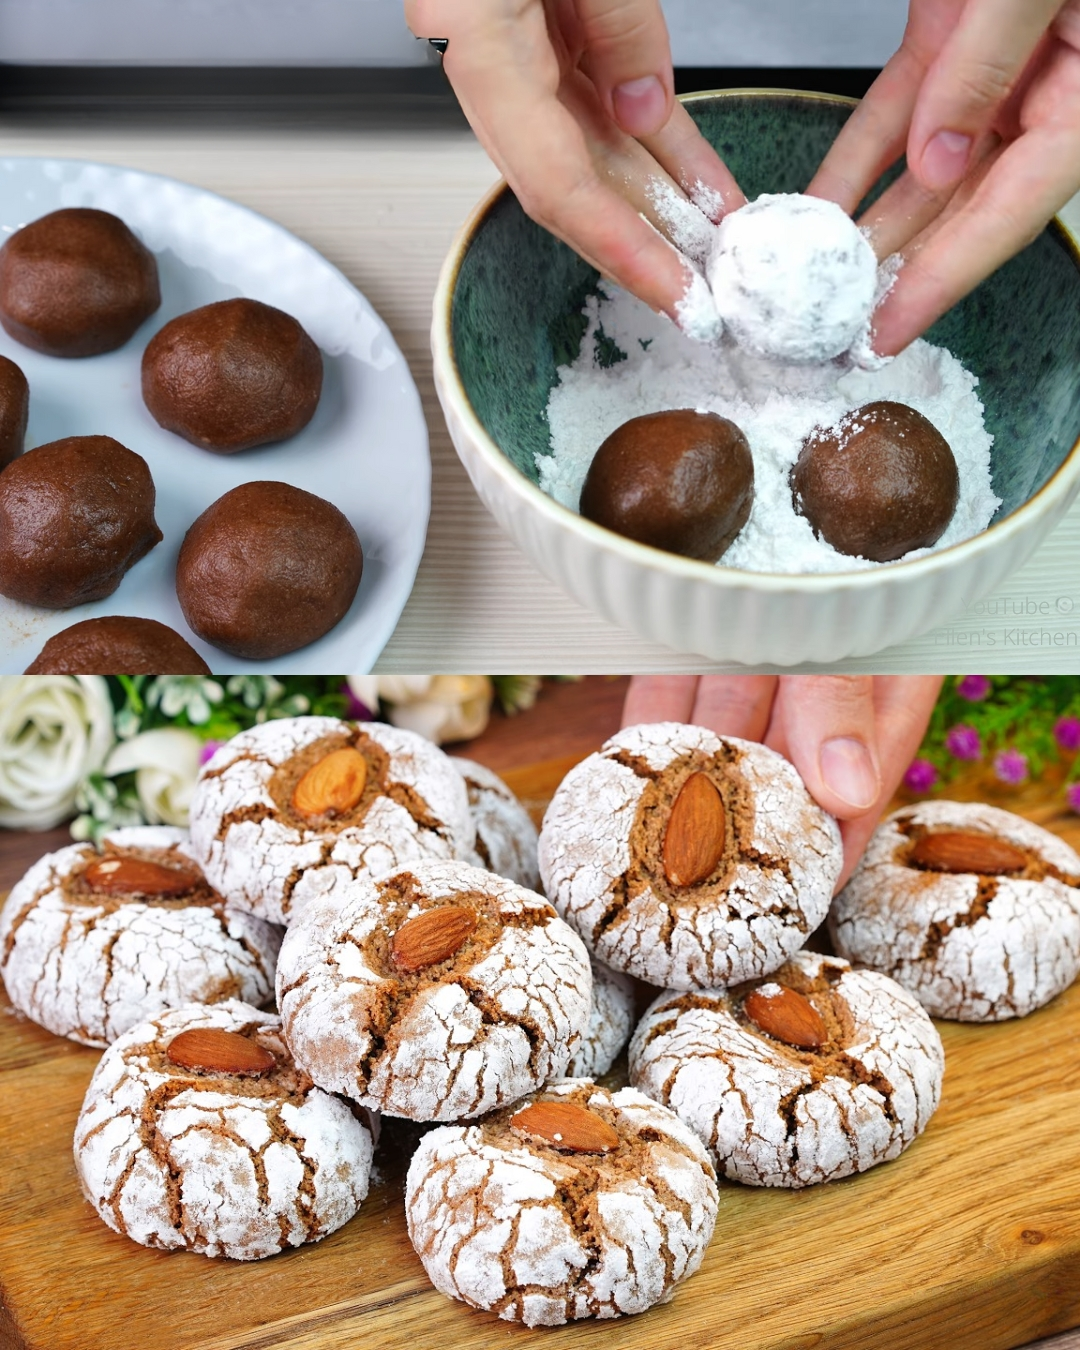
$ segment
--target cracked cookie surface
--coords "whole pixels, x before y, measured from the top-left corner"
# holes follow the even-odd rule
[[[75,1161],[84,1192],[108,1227],[145,1245],[245,1260],[259,1258],[326,1236],[354,1216],[367,1193],[372,1152],[372,1132],[343,1101],[318,1089],[293,1063],[276,1017],[234,1000],[208,1007],[194,1006],[173,1010],[129,1030],[105,1052],[91,1081],[75,1131]],[[258,1074],[185,1067],[170,1060],[170,1048],[182,1033],[206,1035],[207,1029],[246,1038],[249,1054],[273,1062]]]
[[[649,1007],[630,1043],[630,1073],[633,1084],[673,1109],[706,1144],[720,1174],[748,1185],[796,1188],[844,1177],[897,1157],[923,1130],[939,1103],[944,1060],[940,1037],[922,1006],[896,982],[875,971],[855,971],[843,960],[802,951],[766,981],[722,991],[665,992]],[[809,1003],[821,1024],[817,1046],[797,1046],[775,1034],[783,1023],[766,1032],[747,1013],[748,995],[773,1000],[777,988],[794,992]]]
[[[660,987],[709,988],[765,974],[779,966],[824,919],[843,858],[837,823],[815,804],[791,763],[763,746],[680,723],[657,723],[626,728],[567,774],[547,810],[540,835],[539,862],[545,890],[561,914],[580,932],[590,950],[607,965]],[[691,849],[689,884],[672,881],[671,825],[688,783],[703,787],[713,800],[710,824],[717,836],[702,865]],[[695,827],[684,834],[697,847],[706,831]]]
[[[591,964],[593,978],[591,1011],[588,1024],[566,1070],[566,1077],[592,1078],[606,1073],[629,1040],[635,1021],[635,994],[632,980],[594,960]]]
[[[464,781],[440,749],[419,735],[381,723],[350,723],[326,716],[273,720],[237,735],[219,749],[200,774],[191,806],[191,834],[194,850],[212,883],[233,903],[275,923],[290,924],[307,902],[353,877],[378,873],[424,858],[452,858],[470,855],[475,837]],[[356,801],[328,798],[324,813],[297,809],[302,780],[319,765],[343,751],[351,752],[363,766]],[[310,808],[310,793],[301,798]]]
[[[322,1086],[372,1108],[419,1121],[453,1120],[477,1115],[531,1092],[564,1070],[590,1015],[591,973],[585,946],[541,896],[463,862],[426,862],[377,878],[343,882],[311,902],[285,936],[278,968],[278,999],[287,1038],[298,1063]]]
[[[524,806],[499,776],[485,766],[463,757],[451,756],[451,762],[465,780],[471,812],[476,829],[475,854],[467,860],[478,866],[510,879],[531,890],[539,890],[540,882],[537,861],[537,830]]]
[[[192,854],[186,832],[169,826],[119,828],[104,837],[100,850],[89,843],[75,844],[41,858],[13,888],[0,914],[0,969],[12,1004],[50,1031],[91,1046],[105,1046],[137,1022],[167,1009],[195,1001],[210,1003],[233,997],[258,1004],[272,997],[280,929],[228,905],[206,882]],[[137,864],[131,886],[110,880],[125,875],[117,868]],[[151,881],[139,880],[141,864],[149,864]]]
[[[991,806],[938,800],[901,809],[887,818],[877,829],[856,872],[834,902],[828,924],[837,950],[854,962],[886,972],[911,991],[933,1015],[960,1021],[993,1022],[1027,1014],[1070,986],[1080,970],[1080,856],[1054,834],[1017,815]],[[964,851],[943,870],[918,862],[923,850],[941,848],[940,836],[965,839]]]
[[[583,1078],[551,1083],[543,1092],[472,1124],[440,1127],[424,1136],[408,1170],[405,1205],[410,1237],[433,1284],[446,1295],[527,1325],[557,1325],[573,1319],[637,1313],[670,1298],[675,1285],[697,1270],[712,1235],[718,1200],[714,1171],[698,1139],[673,1113],[631,1088],[612,1093]],[[576,1140],[558,1128],[565,1121],[580,1130]],[[547,1117],[540,1122],[529,1107],[542,1103]]]

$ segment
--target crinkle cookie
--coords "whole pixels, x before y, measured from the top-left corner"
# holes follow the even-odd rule
[[[776,969],[824,919],[843,858],[838,825],[814,803],[791,763],[759,744],[715,735],[703,728],[678,723],[657,723],[625,728],[565,776],[545,815],[539,843],[540,870],[549,898],[602,962],[656,985],[681,989],[708,988],[752,978]]]
[[[274,922],[289,924],[305,903],[356,876],[385,871],[424,858],[450,858],[470,855],[475,837],[464,781],[439,749],[420,735],[380,723],[353,724],[325,716],[275,720],[238,734],[218,751],[201,772],[191,806],[191,842],[210,880],[233,903]]]
[[[963,1021],[992,1022],[1027,1014],[1070,986],[1080,970],[1080,857],[1057,836],[1010,812],[982,804],[934,801],[898,810],[879,825],[856,872],[834,903],[829,922],[836,949],[852,961],[889,974],[912,992],[932,1015]]]
[[[518,1098],[563,1072],[589,1016],[592,975],[582,942],[541,896],[463,862],[428,862],[379,878],[346,883],[308,905],[285,937],[278,969],[278,999],[286,1035],[297,1061],[325,1089],[343,1093],[363,1105],[419,1121],[445,1121],[477,1115]]]
[[[275,1017],[235,1000],[208,1007],[189,1005],[133,1027],[105,1052],[92,1078],[75,1131],[75,1162],[86,1196],[109,1227],[147,1246],[197,1251],[209,1256],[254,1259],[322,1238],[351,1219],[366,1196],[373,1147],[371,1128],[339,1099],[318,1089],[293,1063]]]
[[[589,1023],[566,1069],[566,1077],[592,1078],[606,1073],[628,1041],[634,1026],[635,996],[633,984],[628,977],[594,960],[592,964],[592,1002]]]
[[[506,877],[532,890],[539,890],[540,880],[537,865],[537,831],[526,809],[500,777],[487,767],[463,757],[451,757],[451,762],[464,778],[476,831],[475,856],[469,859],[485,869]]]
[[[853,970],[845,961],[802,951],[764,982],[692,994],[666,991],[649,1007],[630,1043],[630,1074],[633,1084],[673,1109],[708,1146],[719,1173],[749,1185],[797,1188],[850,1175],[897,1157],[922,1131],[939,1103],[944,1057],[940,1037],[922,1006],[898,984],[878,972]]]
[[[719,1199],[713,1169],[699,1141],[672,1113],[632,1088],[611,1093],[585,1079],[552,1082],[542,1093],[472,1124],[440,1127],[424,1136],[409,1168],[406,1185],[406,1210],[410,1237],[432,1282],[442,1293],[525,1325],[556,1325],[574,1319],[637,1313],[671,1297],[674,1285],[697,1270],[712,1234]]]
[[[105,837],[99,852],[90,842],[72,845],[41,858],[13,888],[0,914],[0,968],[12,1004],[52,1032],[92,1046],[105,1046],[134,1024],[169,1008],[196,1001],[208,1004],[235,997],[258,1004],[271,999],[281,930],[229,906],[209,885],[192,856],[185,831],[169,827],[135,827],[115,830]]]

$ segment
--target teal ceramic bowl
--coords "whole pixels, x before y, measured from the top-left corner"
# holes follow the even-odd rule
[[[927,338],[950,349],[976,376],[993,438],[992,479],[1002,505],[985,533],[924,558],[860,572],[800,576],[749,572],[689,560],[629,541],[581,518],[539,491],[535,459],[550,448],[545,406],[559,367],[575,357],[585,325],[581,307],[599,280],[594,269],[527,217],[503,184],[482,201],[447,258],[436,296],[432,337],[437,388],[455,446],[482,500],[538,568],[606,619],[680,650],[751,664],[830,662],[870,653],[938,626],[987,594],[1022,564],[1068,508],[1080,487],[1080,249],[1058,221],[934,326]],[[773,90],[732,90],[689,96],[684,103],[750,195],[803,190],[854,104],[832,96]]]

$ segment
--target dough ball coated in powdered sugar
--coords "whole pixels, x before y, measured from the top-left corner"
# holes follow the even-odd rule
[[[308,901],[327,893],[354,877],[384,872],[415,860],[470,856],[476,837],[464,782],[442,750],[418,734],[380,723],[348,723],[334,718],[313,716],[271,721],[237,735],[219,749],[200,774],[191,805],[192,847],[214,885],[234,904],[277,923],[289,924]],[[357,752],[364,760],[361,797],[352,805],[314,815],[297,810],[296,793],[303,777],[339,751]]]
[[[277,995],[286,1035],[298,1063],[322,1086],[385,1113],[421,1121],[444,1121],[472,1117],[514,1100],[563,1073],[590,1015],[591,973],[583,943],[541,896],[463,862],[422,862],[376,879],[344,880],[310,903],[287,933],[278,967]]]
[[[670,1111],[630,1088],[611,1093],[584,1078],[552,1083],[541,1094],[472,1124],[441,1127],[425,1135],[410,1165],[406,1185],[406,1211],[410,1237],[434,1286],[448,1296],[529,1326],[556,1325],[586,1317],[607,1318],[640,1312],[671,1297],[675,1285],[696,1271],[713,1233],[718,1198],[713,1170],[699,1141]],[[523,1110],[539,1102],[552,1122],[551,1108],[567,1108],[607,1145],[605,1151],[571,1150],[523,1128]]]
[[[738,344],[764,356],[792,363],[824,363],[846,352],[867,336],[877,288],[877,262],[873,249],[851,219],[833,202],[797,194],[766,194],[723,218],[708,266],[708,278],[720,314]]]
[[[844,1177],[897,1157],[922,1131],[939,1103],[944,1063],[942,1043],[927,1013],[903,987],[876,971],[855,971],[843,960],[801,951],[765,983],[686,996],[670,990],[660,996],[646,1012],[629,1047],[631,1082],[675,1111],[707,1145],[719,1174],[749,1185],[796,1188]],[[801,1048],[756,1025],[747,1012],[757,988],[770,1000],[778,987],[798,994],[811,1003],[825,1034],[819,1045]]]
[[[485,766],[463,757],[451,757],[451,762],[465,780],[472,817],[476,828],[476,844],[474,854],[466,860],[528,888],[538,891],[540,882],[536,858],[538,832],[524,806],[498,775]]]
[[[104,837],[100,850],[88,843],[75,844],[42,857],[13,888],[0,914],[0,971],[13,1004],[48,1030],[88,1045],[105,1046],[134,1024],[167,1009],[195,1001],[210,1003],[235,996],[260,1004],[272,996],[280,929],[228,905],[206,882],[192,855],[185,830],[160,826],[117,829]],[[134,863],[160,869],[157,895],[135,871],[133,884],[117,884],[118,865]],[[102,883],[93,883],[96,868],[103,867]]]
[[[1080,857],[1056,835],[1013,813],[983,804],[933,801],[898,810],[879,825],[856,872],[836,900],[828,922],[836,949],[852,961],[886,972],[912,992],[932,1015],[961,1021],[993,1022],[1027,1014],[1070,986],[1080,971]],[[918,860],[932,838],[975,838],[975,869],[960,854],[952,870],[939,870]],[[979,862],[979,840],[986,839],[994,851]]]
[[[709,988],[759,976],[777,968],[824,919],[843,859],[837,823],[815,804],[791,763],[758,743],[719,737],[707,729],[673,722],[625,728],[565,776],[547,810],[540,836],[539,859],[545,890],[562,916],[577,929],[594,955],[609,966],[662,988]],[[714,865],[694,884],[673,884],[665,860],[676,804],[691,779],[721,800]]]
[[[591,1011],[588,1025],[566,1071],[566,1077],[593,1078],[607,1073],[629,1039],[634,1026],[635,998],[633,982],[626,976],[594,960],[591,964],[593,978]]]
[[[75,1163],[86,1195],[108,1227],[148,1246],[249,1260],[322,1238],[351,1219],[366,1196],[373,1148],[371,1129],[341,1100],[320,1090],[293,1063],[276,1017],[235,1000],[209,1007],[191,1006],[175,1010],[130,1029],[105,1052],[91,1080],[75,1131]],[[169,1047],[181,1033],[210,1030],[243,1036],[272,1066],[255,1074],[186,1067],[169,1059]]]

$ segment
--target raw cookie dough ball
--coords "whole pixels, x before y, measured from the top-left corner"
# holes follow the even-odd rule
[[[386,871],[427,858],[467,857],[475,842],[465,785],[445,754],[420,735],[381,723],[350,723],[329,717],[277,719],[238,734],[218,750],[202,771],[194,789],[190,810],[192,849],[214,885],[232,902],[275,923],[289,923],[311,897],[331,894],[369,871]]]
[[[57,357],[88,357],[122,346],[161,304],[156,258],[118,217],[91,208],[67,208],[48,214],[16,231],[0,249],[0,323],[12,337],[32,349]]]
[[[424,1136],[408,1170],[405,1196],[409,1235],[434,1286],[446,1295],[529,1326],[559,1324],[585,1317],[612,1317],[640,1312],[670,1297],[675,1285],[696,1271],[712,1235],[719,1200],[713,1170],[698,1139],[670,1112],[629,1087],[613,1094],[583,1078],[553,1083],[537,1096],[471,1124],[440,1127]]]
[[[116,590],[127,570],[148,553],[163,537],[154,517],[155,491],[149,469],[143,458],[108,436],[76,436],[57,440],[24,453],[0,474],[0,595],[57,610],[104,598]]]
[[[232,453],[293,436],[311,421],[321,393],[323,373],[321,352],[300,324],[285,312],[252,299],[238,298],[213,303],[183,314],[164,325],[148,344],[142,361],[142,391],[147,408],[161,426],[210,451]]]
[[[590,1018],[579,1045],[566,1069],[566,1077],[596,1077],[607,1073],[629,1039],[634,1026],[635,996],[633,983],[628,977],[594,960],[591,963],[593,980]]]
[[[716,562],[737,536],[749,517],[753,499],[754,474],[752,454],[744,434],[733,422],[716,414],[685,409],[648,414],[624,423],[603,442],[592,461],[581,492],[580,515],[640,543],[708,562]]]
[[[842,553],[882,562],[896,560],[913,550],[932,546],[947,528],[959,499],[959,478],[955,459],[947,442],[929,419],[905,404],[878,400],[846,414],[835,427],[817,427],[810,433],[790,474],[794,509],[808,520],[816,534]]]
[[[546,892],[560,913],[579,931],[596,958],[659,987],[706,988],[764,975],[780,966],[824,919],[843,858],[838,824],[815,804],[791,763],[758,743],[718,736],[704,728],[671,722],[626,727],[570,772],[559,786],[544,818],[539,845],[540,868]]]
[[[845,961],[801,951],[764,983],[685,996],[668,991],[655,1000],[638,1026],[630,1047],[631,1082],[675,1111],[709,1148],[718,1173],[748,1185],[797,1188],[844,1177],[895,1158],[922,1132],[939,1103],[945,1055],[936,1029],[919,1003],[896,983],[878,972],[852,970]]]
[[[464,778],[468,794],[470,810],[476,829],[475,851],[466,860],[532,890],[539,890],[540,882],[537,864],[537,831],[524,807],[499,776],[485,766],[463,757],[451,757],[451,762]]]
[[[41,651],[24,673],[31,674],[210,674],[210,668],[194,649],[174,630],[154,620],[123,616],[104,616],[72,625],[48,639]]]
[[[6,357],[0,355],[0,470],[21,454],[23,450],[29,410],[29,388],[25,375],[17,364]]]
[[[794,363],[821,363],[841,355],[867,335],[877,286],[877,261],[872,248],[851,219],[834,202],[796,194],[766,194],[724,217],[706,273],[722,318],[739,345],[766,357]]]
[[[198,636],[232,655],[251,660],[263,660],[289,653],[316,640],[335,626],[347,613],[359,585],[364,560],[360,543],[349,520],[330,502],[287,483],[248,481],[219,497],[190,527],[181,546],[176,573],[176,592],[187,623]]]
[[[90,1083],[75,1130],[75,1163],[85,1195],[108,1227],[147,1246],[250,1261],[323,1238],[354,1217],[367,1193],[373,1147],[371,1128],[344,1102],[318,1089],[294,1064],[276,1017],[233,999],[210,1007],[188,1005],[137,1025],[106,1050]]]
[[[838,951],[852,961],[886,972],[912,992],[932,1015],[961,1021],[992,1022],[1024,1015],[1049,1001],[1073,982],[1080,970],[1080,857],[1057,836],[1010,812],[982,804],[934,801],[898,810],[879,825],[856,872],[835,901],[828,925]]]
[[[464,862],[422,862],[403,870],[347,884],[310,902],[286,934],[279,963],[277,990],[285,1035],[297,1061],[321,1086],[388,1114],[420,1121],[445,1121],[474,1116],[517,1099],[563,1073],[590,1014],[591,973],[584,945],[541,896]]]
[[[89,843],[75,844],[41,858],[13,888],[0,914],[0,968],[12,1003],[50,1031],[88,1045],[105,1046],[137,1022],[191,1001],[210,1003],[237,996],[258,1004],[271,997],[280,932],[270,925],[230,907],[208,884],[191,854],[185,831],[160,826],[117,829],[106,835],[99,850]]]

